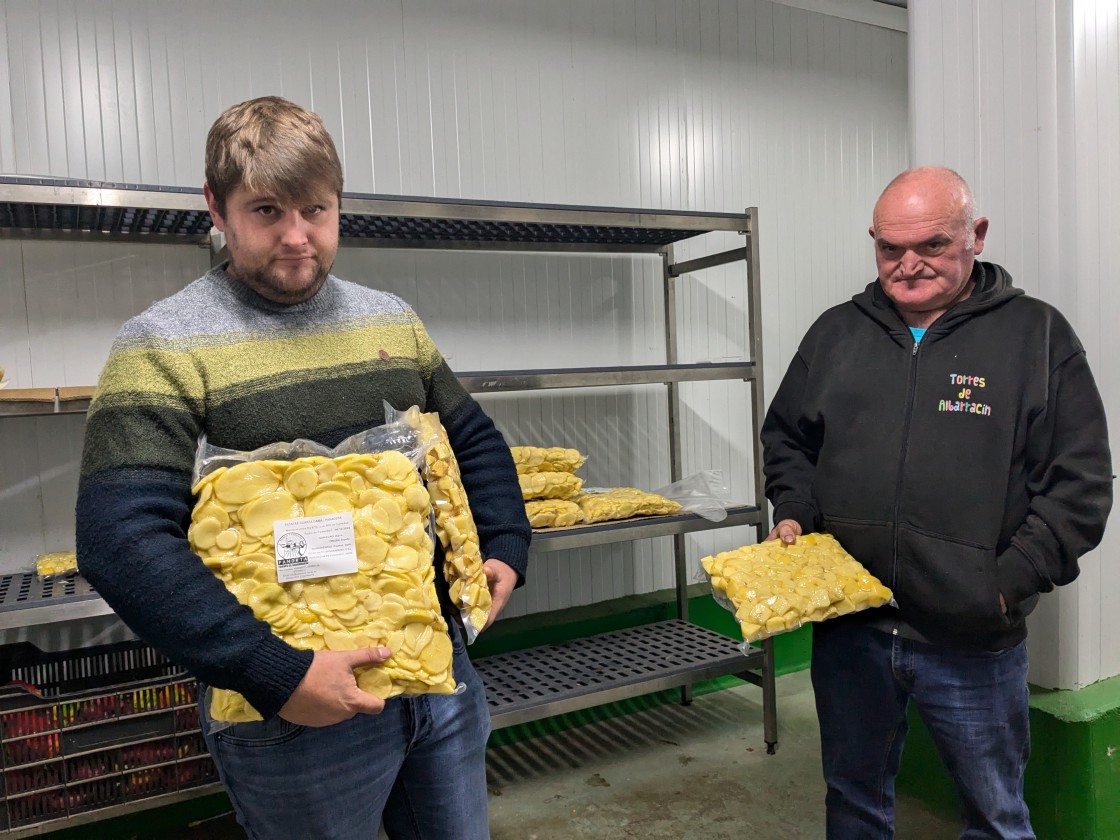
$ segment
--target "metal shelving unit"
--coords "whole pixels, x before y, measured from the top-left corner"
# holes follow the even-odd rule
[[[762,687],[765,742],[772,753],[777,741],[773,649],[770,640],[744,654],[735,641],[689,623],[684,535],[698,530],[753,525],[761,541],[767,520],[757,431],[764,413],[757,220],[755,208],[736,214],[452,200],[344,193],[340,225],[343,247],[362,247],[647,254],[661,261],[665,307],[665,365],[463,372],[458,377],[472,393],[531,391],[540,389],[664,385],[669,408],[669,453],[671,481],[682,478],[679,387],[685,381],[743,381],[750,390],[757,504],[736,504],[720,524],[689,514],[539,530],[534,537],[534,554],[668,535],[674,537],[677,618],[646,626],[482,659],[476,662],[485,680],[494,726],[506,726],[678,686],[684,703],[691,701],[691,683],[728,674],[738,675]],[[0,177],[0,238],[177,243],[208,247],[220,259],[222,240],[212,229],[201,190],[80,181]],[[744,265],[751,359],[726,363],[681,364],[677,356],[677,284],[682,276],[727,263]],[[0,629],[71,620],[112,612],[76,574],[46,587],[33,575],[0,576]],[[79,413],[87,411],[92,387],[0,390],[0,417]],[[743,246],[676,263],[674,243],[718,231],[742,235]]]

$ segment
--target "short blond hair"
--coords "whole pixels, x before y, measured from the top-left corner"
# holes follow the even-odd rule
[[[239,103],[225,110],[212,125],[207,136],[205,166],[206,181],[217,202],[219,210],[224,212],[226,199],[237,187],[270,194],[284,204],[295,204],[328,190],[341,198],[343,179],[341,164],[333,141],[318,115],[280,97],[266,96]]]

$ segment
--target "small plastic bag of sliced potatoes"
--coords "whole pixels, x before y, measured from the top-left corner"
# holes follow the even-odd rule
[[[47,579],[77,573],[76,551],[70,550],[69,551],[49,552],[36,555],[36,573],[40,578]]]
[[[429,445],[419,433],[418,408],[409,421],[401,419],[354,435],[331,449],[306,440],[272,444],[250,452],[231,451],[200,442],[196,459],[193,491],[197,497],[188,536],[192,548],[228,589],[277,635],[296,648],[342,650],[385,645],[393,655],[384,663],[355,670],[359,687],[384,699],[402,694],[451,693],[461,690],[452,673],[452,643],[435,591],[430,497],[418,471]],[[237,692],[214,688],[210,692],[210,718],[227,723],[262,719],[259,713]]]
[[[714,599],[723,607],[734,613],[739,622],[745,644],[800,627],[804,623],[825,620],[852,612],[881,606],[892,601],[892,593],[829,534],[811,533],[799,536],[793,544],[772,540],[702,558],[703,575],[710,580]]]
[[[561,447],[543,447],[523,445],[510,447],[517,474],[529,474],[541,472],[560,472],[575,473],[586,461],[586,456],[574,449]]]
[[[486,626],[491,611],[491,595],[486,577],[478,533],[462,478],[458,462],[445,429],[437,413],[421,413],[419,433],[427,448],[424,454],[423,476],[432,500],[435,531],[443,550],[443,572],[452,601],[459,610],[468,644],[472,643]],[[386,406],[386,417],[391,417],[390,408]],[[412,416],[401,418],[411,423]]]
[[[651,493],[632,487],[618,487],[614,488],[595,488],[586,490],[575,499],[581,510],[584,522],[593,523],[626,519],[636,516],[645,516],[675,514],[681,510],[681,504],[655,493]]]
[[[519,483],[524,501],[546,499],[572,499],[578,495],[583,485],[583,479],[567,472],[551,471],[549,472],[538,472],[518,475]]]
[[[562,527],[582,523],[584,519],[584,514],[579,503],[571,500],[551,499],[531,500],[525,502],[526,514],[532,528],[555,527]]]

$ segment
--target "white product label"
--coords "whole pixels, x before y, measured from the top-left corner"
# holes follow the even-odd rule
[[[352,514],[347,512],[287,520],[274,521],[274,541],[278,582],[285,583],[306,579],[354,573],[358,570]]]

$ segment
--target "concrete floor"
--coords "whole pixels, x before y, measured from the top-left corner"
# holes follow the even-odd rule
[[[818,732],[808,672],[784,676],[778,680],[778,753],[767,756],[763,739],[760,690],[750,685],[697,697],[689,707],[670,705],[489,751],[488,766],[491,790],[491,828],[493,840],[616,840],[633,837],[648,840],[813,840],[824,837],[823,782],[820,777]],[[920,803],[905,798],[898,803],[897,836],[906,840],[943,840],[957,836],[957,825],[927,812]]]
[[[819,766],[819,741],[809,676],[806,671],[778,679],[779,746],[776,755],[766,756],[762,730],[760,689],[747,685],[698,697],[690,706],[668,705],[490,750],[488,757],[492,840],[620,840],[631,837],[646,840],[814,840],[824,838],[823,787]],[[919,802],[902,797],[898,803],[897,836],[905,840],[944,840],[958,836],[956,823],[931,814]],[[185,840],[233,840],[244,836],[229,815],[197,826],[180,836]]]

